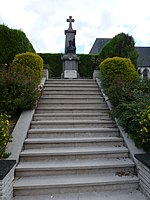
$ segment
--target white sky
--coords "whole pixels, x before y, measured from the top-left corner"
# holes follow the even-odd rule
[[[68,29],[69,25],[65,20],[71,15],[75,21],[73,24],[73,29],[77,30],[76,41],[77,53],[89,53],[90,50],[96,38],[104,37],[105,38],[112,38],[117,34],[123,32],[133,36],[137,46],[150,46],[150,0],[0,0],[0,24],[4,24],[11,28],[23,30],[32,44],[37,53],[63,53],[64,51],[65,39],[64,30]]]

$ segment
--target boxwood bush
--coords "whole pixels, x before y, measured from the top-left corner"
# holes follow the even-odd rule
[[[121,98],[125,91],[126,85],[129,85],[136,81],[138,77],[139,77],[138,72],[133,64],[129,58],[114,57],[112,58],[108,58],[103,61],[100,65],[100,70],[102,85],[107,95],[109,94],[109,97],[113,105],[114,105],[118,104]]]
[[[42,77],[43,69],[43,60],[39,55],[35,53],[27,52],[28,53],[24,53],[18,54],[16,55],[13,61],[14,65],[15,63],[17,64],[21,64],[19,65],[24,67],[24,68],[28,67],[34,71],[36,77],[35,77],[37,81],[38,85],[40,82]]]

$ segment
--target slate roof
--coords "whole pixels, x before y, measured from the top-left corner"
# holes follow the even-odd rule
[[[142,47],[136,46],[138,47],[135,47],[138,52],[138,66],[141,67],[139,66],[149,67],[150,65],[150,47]],[[110,40],[112,39],[110,38],[96,38],[96,39],[89,53],[90,54],[99,54],[99,53],[102,49],[105,44]]]

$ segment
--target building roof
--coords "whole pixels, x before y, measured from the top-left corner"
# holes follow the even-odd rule
[[[138,57],[138,66],[142,66],[140,67],[144,66],[146,67],[150,66],[150,47],[141,47],[138,46],[134,48],[137,50],[139,56]],[[107,42],[111,40],[111,38],[96,38],[96,39],[89,53],[90,54],[99,54],[99,53]]]

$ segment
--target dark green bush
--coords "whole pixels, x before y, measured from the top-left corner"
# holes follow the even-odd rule
[[[10,64],[14,58],[16,54],[20,53],[29,52],[35,52],[35,51],[32,45],[28,39],[23,31],[14,29],[11,29],[4,25],[0,25],[0,64],[6,64],[4,63]]]
[[[130,136],[134,139],[136,146],[141,147],[146,151],[150,153],[150,89],[149,91],[150,85],[150,79],[141,80],[138,75],[138,73],[129,59],[123,58],[110,58],[112,59],[107,59],[102,62],[100,66],[101,74],[101,79],[103,88],[113,106],[112,112],[113,116],[117,118],[119,123]]]
[[[129,101],[124,101],[114,108],[113,109],[113,115],[119,120],[119,124],[124,128],[125,132],[127,132],[135,142],[136,146],[141,147],[145,150],[145,151],[150,152],[150,101],[146,103],[146,102],[135,101],[127,102]]]
[[[38,98],[39,98],[39,92],[37,88],[37,80],[34,71],[28,67],[25,68],[25,67],[18,64],[14,64],[8,69],[10,70],[6,71],[0,72],[0,78],[1,76],[0,83],[0,89],[1,93],[0,98],[0,111],[1,113],[6,112],[13,116],[17,114],[22,112],[25,109],[30,109],[34,107]]]
[[[101,62],[107,58],[117,57],[130,58],[130,59],[137,69],[137,63],[138,53],[135,48],[135,42],[132,36],[130,36],[127,34],[123,33],[119,33],[110,40],[103,48],[99,55],[100,60]]]
[[[19,66],[28,67],[34,71],[36,77],[35,78],[38,84],[40,83],[42,77],[43,69],[43,60],[39,55],[35,53],[27,52],[28,53],[17,54],[14,59],[13,62],[15,65],[16,63],[19,64],[21,65]]]
[[[139,78],[137,81],[131,84],[127,85],[124,89],[123,93],[120,96],[120,100],[117,105],[116,103],[114,107],[113,105],[113,110],[112,112],[114,116],[118,119],[119,123],[130,136],[134,139],[136,146],[141,147],[146,151],[150,152],[150,100],[150,89],[149,91],[150,85],[150,79],[140,80]],[[114,91],[114,99],[118,88],[117,87],[115,88],[114,86],[114,90],[112,92]]]

